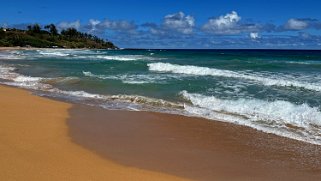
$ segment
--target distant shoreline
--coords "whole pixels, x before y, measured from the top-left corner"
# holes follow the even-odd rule
[[[0,51],[18,50],[48,50],[46,49],[51,50],[53,50],[58,49],[56,50],[62,49],[66,49],[66,50],[70,49],[75,50],[111,50],[109,49],[99,49],[83,48],[45,48],[29,47],[0,47]],[[111,49],[114,50],[118,50],[116,49]]]
[[[321,51],[321,49],[171,49],[147,48],[124,48],[108,49],[86,48],[50,48],[30,47],[1,47],[0,45],[0,51],[3,50],[35,50],[40,49],[44,50],[48,49],[52,50],[57,49],[61,49],[84,50],[141,50],[160,51]]]

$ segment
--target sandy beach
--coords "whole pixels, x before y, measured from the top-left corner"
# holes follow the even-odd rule
[[[68,129],[66,122],[69,116],[68,111],[72,106],[69,104],[55,101],[31,95],[28,91],[2,86],[0,86],[0,156],[0,179],[3,180],[98,180],[183,180],[176,177],[164,174],[121,165],[109,160],[105,159],[82,147],[71,142],[71,138],[68,135]]]
[[[75,105],[35,96],[27,91],[9,87],[0,86],[1,114],[0,164],[1,170],[0,178],[6,180],[148,180],[184,180],[183,178],[194,180],[320,180],[321,176],[321,150],[320,146],[309,144],[256,131],[253,129],[220,122],[214,122],[203,119],[164,114],[143,112],[111,111],[83,105]]]
[[[70,111],[70,117],[68,121],[71,137],[74,142],[94,151],[105,158],[127,165],[171,174],[195,180],[316,180],[321,179],[321,147],[257,131],[247,127],[220,122],[197,118],[145,112],[111,111],[85,106],[76,105]]]
[[[0,181],[179,181],[321,181],[321,0],[293,1],[257,1],[253,0],[224,3],[220,1],[148,1],[82,1],[78,3],[70,1],[43,1],[35,3],[27,1],[1,1],[0,36]]]
[[[0,47],[0,51],[4,51],[19,50],[35,50],[42,49],[42,48],[38,48],[28,47]],[[47,49],[45,48],[43,48],[43,49]]]

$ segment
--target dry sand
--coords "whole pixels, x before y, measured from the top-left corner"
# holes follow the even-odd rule
[[[43,49],[45,48],[40,48],[26,47],[0,47],[0,51],[4,51],[17,50],[34,50]]]
[[[180,180],[179,178],[165,174],[124,166],[102,158],[78,145],[74,144],[68,136],[68,128],[66,124],[66,120],[69,116],[68,109],[72,108],[70,104],[55,101],[31,95],[28,91],[2,86],[0,86],[0,180],[62,180],[159,180]]]

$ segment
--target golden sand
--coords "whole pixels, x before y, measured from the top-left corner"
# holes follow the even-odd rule
[[[141,180],[184,180],[177,177],[161,173],[144,170],[132,167],[126,167],[102,158],[91,152],[71,142],[71,140],[68,135],[68,128],[65,121],[68,117],[68,110],[72,105],[32,95],[28,91],[2,86],[0,86],[0,180]]]

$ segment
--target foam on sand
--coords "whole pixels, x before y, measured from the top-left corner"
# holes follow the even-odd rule
[[[272,133],[290,138],[308,142],[315,144],[321,145],[321,111],[316,107],[311,107],[306,104],[296,105],[286,101],[275,101],[271,102],[262,100],[252,99],[222,100],[213,96],[207,96],[199,94],[188,93],[187,91],[183,91],[179,94],[186,100],[192,103],[192,105],[185,104],[185,110],[194,115],[211,119],[224,121],[252,127],[265,132]]]

